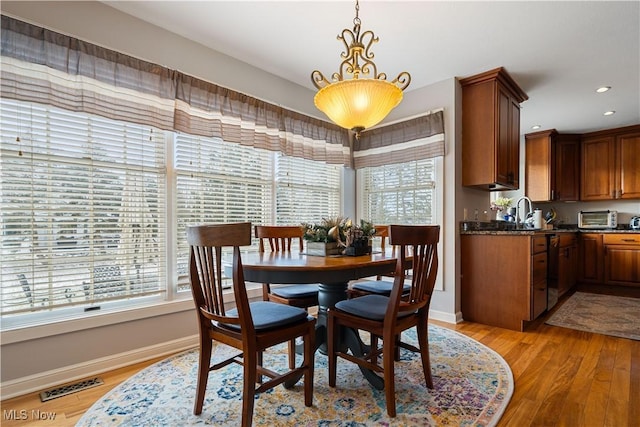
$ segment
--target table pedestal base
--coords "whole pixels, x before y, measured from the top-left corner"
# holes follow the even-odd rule
[[[322,354],[327,355],[327,341],[328,337],[327,324],[327,310],[334,307],[336,303],[347,298],[347,283],[341,283],[328,285],[324,284],[320,284],[318,297],[319,305],[316,327],[316,347]],[[364,354],[369,351],[369,346],[365,345],[361,339],[357,330],[349,328],[342,328],[340,336],[339,345],[340,351],[346,352],[349,351],[355,356],[360,357]],[[363,374],[373,387],[379,390],[384,389],[384,379],[372,371],[362,367],[359,367]],[[300,346],[296,353],[301,353],[302,349]]]

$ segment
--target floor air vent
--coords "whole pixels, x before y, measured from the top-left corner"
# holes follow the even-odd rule
[[[52,389],[43,391],[40,394],[41,401],[44,402],[64,396],[87,389],[95,387],[104,384],[103,380],[97,376],[96,378],[89,379],[70,384]]]

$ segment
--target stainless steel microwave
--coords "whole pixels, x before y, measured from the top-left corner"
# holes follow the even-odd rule
[[[617,211],[604,210],[606,211],[580,211],[578,214],[578,227],[585,229],[600,229],[617,228]]]

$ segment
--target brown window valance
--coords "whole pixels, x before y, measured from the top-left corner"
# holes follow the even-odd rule
[[[443,156],[445,152],[444,125],[444,110],[440,109],[419,117],[398,123],[362,132],[360,140],[355,142],[353,154],[355,169],[359,168],[406,162],[414,160]]]
[[[257,99],[165,67],[142,60],[3,15],[2,20],[2,68],[0,93],[2,97],[52,105],[74,111],[81,111],[114,119],[135,122],[167,130],[173,130],[197,135],[221,137],[225,140],[281,152],[288,155],[337,164],[349,165],[351,161],[348,132],[337,126]]]

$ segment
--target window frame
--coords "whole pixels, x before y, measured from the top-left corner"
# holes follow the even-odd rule
[[[177,197],[176,141],[177,133],[172,131],[159,131],[164,134],[165,154],[165,238],[167,244],[165,266],[166,278],[163,292],[156,295],[139,297],[129,300],[99,301],[100,310],[86,311],[87,305],[82,303],[50,310],[0,316],[0,336],[4,343],[18,342],[53,335],[136,320],[194,309],[190,292],[178,291],[180,278],[177,269],[178,226]],[[274,165],[269,182],[273,199],[270,216],[275,224],[277,218],[275,161],[280,154],[276,152],[268,152]],[[337,197],[337,204],[341,210],[345,194],[344,181],[345,168],[340,165],[326,164],[335,168],[339,171],[339,193]],[[260,284],[251,284],[248,288],[249,298],[261,298]],[[227,292],[233,293],[230,288]]]
[[[445,174],[444,171],[444,156],[438,156],[431,158],[434,162],[434,172],[433,172],[435,184],[433,199],[436,207],[432,207],[433,224],[441,224],[441,237],[438,246],[438,253],[441,254],[440,259],[441,265],[443,261],[443,241],[442,236],[444,220],[444,206],[445,202],[444,185]],[[365,187],[364,170],[359,168],[356,173],[356,204],[357,215],[359,219],[370,220],[365,217],[366,213],[365,205],[367,198]],[[442,275],[438,273],[434,289],[438,291],[444,291],[444,283]]]

